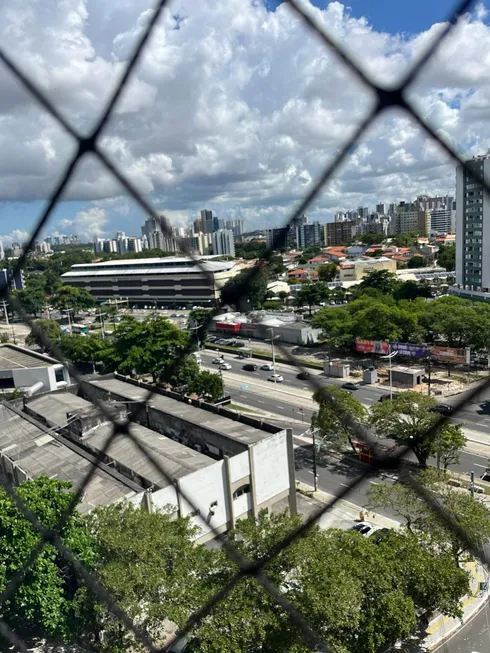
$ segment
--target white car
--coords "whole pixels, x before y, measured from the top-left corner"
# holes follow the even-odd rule
[[[268,381],[275,382],[283,382],[284,380],[283,376],[282,376],[278,374],[273,374],[268,377]]]
[[[366,522],[361,522],[356,524],[350,529],[356,531],[360,534],[365,537],[369,537],[375,530],[375,529],[370,523]]]
[[[216,358],[212,360],[212,364],[216,364],[221,365],[219,364],[223,363],[223,359],[221,358]]]
[[[222,362],[220,365],[219,369],[224,370],[228,370],[232,369],[232,367],[230,363],[226,362]]]
[[[266,363],[261,366],[261,370],[269,371],[273,371],[274,369],[273,365],[270,363]]]

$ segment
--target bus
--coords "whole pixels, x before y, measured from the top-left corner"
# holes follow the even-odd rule
[[[89,332],[89,327],[88,325],[80,324],[72,324],[71,327],[71,333],[74,334],[88,334]]]

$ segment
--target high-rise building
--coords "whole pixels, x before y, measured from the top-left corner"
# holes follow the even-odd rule
[[[354,222],[344,221],[337,221],[332,223],[327,223],[323,225],[324,233],[324,240],[325,246],[338,246],[347,242],[351,241],[355,234],[356,226]]]
[[[0,260],[3,260],[5,257],[5,253],[2,240],[1,242],[0,240]]]
[[[376,213],[377,213],[381,215],[385,215],[386,211],[386,206],[384,203],[380,203],[376,205]]]
[[[396,209],[396,214],[393,219],[392,224],[392,233],[399,234],[414,232],[420,232],[428,235],[430,228],[430,211],[426,210],[416,202],[401,202]]]
[[[194,234],[198,234],[202,232],[203,230],[203,220],[199,218],[193,221],[193,230]]]
[[[266,229],[264,233],[267,247],[274,250],[286,249],[288,246],[289,227],[281,227],[279,228]]]
[[[233,232],[229,230],[220,229],[212,233],[212,246],[213,254],[217,255],[221,255],[235,257],[235,248]]]
[[[154,249],[159,248],[157,241],[163,235],[162,228],[160,222],[153,218],[148,218],[145,222],[141,229],[142,233],[142,237],[146,237],[149,249]]]
[[[464,296],[490,300],[490,198],[485,192],[481,183],[461,166],[456,169],[456,278],[457,288],[452,287],[450,292],[455,292]],[[465,163],[471,171],[489,180],[490,176],[490,153],[473,158]]]
[[[302,226],[308,224],[308,217],[304,214],[302,214],[302,215],[298,217],[293,219],[290,223],[290,227],[293,232],[295,232],[297,228]]]
[[[438,207],[431,210],[430,213],[430,232],[438,234],[455,232],[455,211],[453,211],[451,207],[448,207],[443,204]]]
[[[317,222],[309,224],[304,224],[296,228],[296,239],[298,248],[303,249],[314,246],[321,246],[323,243],[323,234],[322,225]]]

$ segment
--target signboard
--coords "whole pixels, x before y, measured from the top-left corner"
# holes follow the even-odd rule
[[[392,351],[396,351],[398,355],[403,356],[417,358],[426,358],[429,354],[429,348],[424,344],[415,344],[407,343],[397,342],[392,344]]]
[[[240,323],[217,322],[216,322],[214,327],[218,330],[228,331],[235,332],[239,332],[240,330]]]
[[[364,353],[373,353],[386,355],[389,354],[390,348],[390,344],[386,341],[378,341],[363,339],[356,339],[356,351]]]
[[[448,347],[436,346],[431,346],[429,349],[432,355],[440,361],[451,362],[458,364],[464,363],[469,364],[470,362],[470,348],[461,349]]]

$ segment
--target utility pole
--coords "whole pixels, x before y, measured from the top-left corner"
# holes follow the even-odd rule
[[[390,400],[392,400],[393,393],[392,372],[392,359],[398,354],[398,350],[391,351],[391,343],[389,343],[389,351],[388,355],[382,356],[381,357],[381,358],[390,360],[389,361],[389,371],[390,393]]]
[[[99,317],[101,325],[101,329],[102,339],[105,339],[105,329],[104,324],[103,317],[105,314],[106,313],[102,313],[99,309],[99,311],[100,312],[96,313],[96,317]]]
[[[428,391],[428,396],[431,396],[431,355],[430,350],[427,358],[428,362],[428,385],[427,383]]]
[[[474,485],[474,471],[471,471],[470,474],[470,493],[472,498],[474,499],[475,486]]]
[[[312,429],[313,449],[313,464],[314,486],[315,493],[318,489],[317,463],[316,452],[317,454],[316,447],[316,429],[314,428]]]
[[[274,341],[275,337],[274,335],[274,331],[272,327],[268,328],[268,329],[271,333],[271,341],[272,357],[272,361],[274,380],[274,384],[276,384],[277,378],[276,380],[275,363],[275,356]]]

